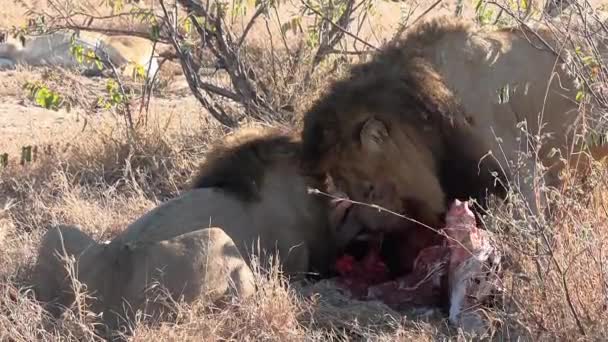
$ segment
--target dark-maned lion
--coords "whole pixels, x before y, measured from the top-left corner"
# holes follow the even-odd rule
[[[329,203],[327,198],[309,193],[309,187],[322,187],[315,175],[303,174],[300,162],[300,144],[297,136],[274,129],[251,128],[241,130],[213,148],[208,154],[189,191],[155,208],[134,222],[114,239],[111,244],[135,244],[150,241],[159,241],[208,226],[221,227],[237,244],[243,255],[247,258],[258,246],[268,253],[278,251],[285,273],[291,276],[300,275],[310,271],[325,275],[328,271],[336,251],[334,232],[329,223]]]
[[[155,273],[165,276],[159,282],[177,296],[183,293],[190,302],[205,288],[221,294],[227,292],[226,282],[231,279],[247,293],[250,287],[243,280],[234,281],[241,272],[246,279],[250,271],[238,265],[242,257],[247,267],[251,264],[251,253],[262,252],[262,262],[278,253],[280,265],[285,273],[293,278],[299,278],[311,272],[327,275],[335,259],[337,248],[345,244],[356,233],[356,229],[334,230],[330,222],[331,206],[327,198],[309,193],[309,187],[321,187],[316,176],[303,173],[300,163],[301,146],[296,136],[276,130],[259,128],[242,130],[211,149],[190,189],[179,196],[156,207],[132,223],[108,244],[98,244],[75,227],[62,227],[48,231],[41,245],[36,268],[36,292],[42,301],[54,301],[68,306],[73,300],[66,272],[54,253],[64,251],[78,260],[76,268],[79,280],[99,299],[94,302],[94,311],[104,311],[104,319],[111,327],[116,325],[116,315],[106,311],[117,311],[120,317],[124,306],[136,310],[144,304],[143,289],[153,284]],[[226,240],[234,241],[235,250],[224,248],[204,248],[203,242],[225,246]],[[212,276],[212,283],[201,280],[201,276]],[[331,221],[340,226],[340,216]],[[218,229],[222,234],[210,234]],[[206,228],[217,227],[214,231]]]
[[[561,153],[551,153],[554,148],[566,155],[572,136],[570,130],[577,117],[576,88],[572,78],[562,69],[560,61],[534,34],[517,29],[484,30],[474,28],[463,20],[440,17],[417,25],[407,34],[380,50],[370,61],[353,67],[347,77],[332,84],[329,90],[305,113],[303,133],[304,157],[310,167],[329,174],[339,189],[346,192],[351,199],[379,205],[435,227],[439,227],[448,202],[456,198],[465,200],[472,196],[483,205],[486,193],[491,192],[504,197],[506,181],[518,181],[513,161],[517,160],[517,150],[528,147],[520,123],[525,122],[529,133],[537,134],[540,120],[543,124],[541,133],[552,133],[539,150],[538,158],[548,166],[555,165]],[[435,239],[434,233],[417,225],[411,230],[403,229],[409,222],[394,215],[359,205],[352,213],[372,229],[410,231],[409,243],[424,245]],[[533,209],[538,208],[533,185],[529,182],[521,185],[521,191]],[[559,164],[547,173],[544,181],[550,185],[558,184]],[[520,174],[526,176],[535,169],[534,156],[529,156]],[[420,246],[400,247],[415,256]],[[547,42],[552,42],[548,35],[541,32]],[[497,175],[502,181],[501,186],[493,175]]]

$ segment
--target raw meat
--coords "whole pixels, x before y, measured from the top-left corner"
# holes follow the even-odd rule
[[[397,310],[416,307],[440,306],[446,300],[442,293],[449,295],[449,321],[467,331],[478,331],[484,327],[481,316],[473,311],[482,304],[499,288],[500,264],[500,254],[492,245],[489,231],[477,229],[475,218],[466,201],[455,200],[446,214],[446,225],[441,231],[445,236],[441,244],[429,246],[419,253],[414,263],[413,271],[389,281],[388,270],[380,255],[380,245],[372,243],[368,253],[359,261],[349,255],[345,255],[336,262],[336,268],[339,274],[338,284],[349,291],[352,297],[359,299],[372,299],[379,300]]]

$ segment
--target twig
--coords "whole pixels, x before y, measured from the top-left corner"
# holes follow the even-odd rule
[[[368,47],[375,50],[379,50],[379,48],[369,43],[357,36],[349,32],[349,31],[335,23],[331,20],[315,9],[308,4],[307,4],[305,0],[300,0],[304,6],[320,17],[324,20],[331,24],[334,27],[339,30],[343,33],[356,40]]]
[[[116,81],[119,86],[120,92],[125,102],[123,104],[125,111],[123,114],[130,134],[134,131],[134,125],[130,105],[128,102],[128,96],[121,78],[120,75],[105,50],[100,50],[101,57],[100,58],[104,64],[109,66]]]
[[[247,24],[237,44],[237,47],[240,48],[245,40],[249,32],[253,26],[258,17],[268,10],[268,5],[265,1],[263,4],[261,4]]]
[[[226,127],[233,128],[237,126],[237,123],[234,119],[227,115],[223,109],[216,106],[207,100],[201,93],[198,88],[201,83],[195,71],[193,70],[191,62],[191,57],[187,54],[183,52],[177,40],[175,31],[170,22],[167,28],[168,28],[171,42],[180,60],[183,71],[190,89],[195,97],[209,112],[213,117]],[[171,20],[165,5],[164,0],[160,0],[159,3],[167,20]],[[192,21],[196,24],[196,19]]]
[[[346,55],[357,56],[368,55],[373,53],[373,51],[366,50],[360,51],[339,50],[334,49],[327,52],[329,54],[339,54]]]
[[[552,46],[542,37],[534,30],[521,19],[508,9],[500,4],[494,1],[489,1],[486,3],[494,5],[498,7],[517,21],[521,26],[523,28],[530,33],[531,33],[548,49],[562,62],[565,62],[563,58],[560,53],[556,52],[555,48]],[[589,84],[587,77],[581,77],[582,81],[585,85],[586,88],[592,95],[596,100],[600,101],[600,97]],[[581,75],[581,71],[575,65],[576,71],[578,75]]]
[[[259,82],[257,77],[252,69],[244,64],[238,53],[236,46],[232,39],[232,34],[226,28],[219,17],[210,15],[207,10],[195,1],[191,0],[178,0],[180,4],[186,7],[190,13],[196,13],[204,17],[214,29],[212,32],[204,28],[193,18],[192,23],[195,28],[201,37],[212,37],[216,46],[212,48],[213,44],[209,44],[212,52],[223,63],[237,94],[242,97],[241,103],[251,112],[272,113],[276,111],[258,93],[254,85],[258,85],[263,93],[268,97],[268,93],[263,85]]]
[[[283,46],[289,55],[289,57],[293,55],[288,45],[285,33],[284,34],[283,30],[279,30],[281,39],[283,44]],[[281,21],[280,17],[276,4],[275,5],[273,1],[273,5],[272,7],[274,10],[275,15],[277,22],[279,25],[279,27],[282,27],[283,25]]]
[[[363,202],[352,200],[348,198],[344,198],[333,195],[314,188],[308,188],[308,193],[311,194],[321,195],[335,200],[339,200],[346,201],[349,203],[364,206],[375,209],[379,211],[388,213],[395,216],[399,217],[408,221],[419,225],[455,243],[471,254],[474,254],[471,250],[460,241],[452,237],[447,234],[441,229],[434,228],[413,218],[404,215],[388,209],[376,204],[371,204]]]
[[[392,40],[394,41],[395,40],[399,38],[407,28],[412,26],[413,25],[425,16],[443,1],[444,0],[437,0],[432,4],[425,10],[415,19],[410,23],[407,25],[402,25],[393,36]]]
[[[64,25],[60,25],[54,26],[52,30],[49,30],[49,32],[65,29],[86,31],[103,33],[109,35],[126,35],[148,39],[150,39],[150,34],[147,32],[142,32],[130,30],[117,29],[92,27],[80,25],[72,24],[66,24]],[[169,44],[170,42],[169,38],[161,36],[156,40],[161,43]],[[34,36],[38,34],[32,34]]]
[[[87,18],[88,19],[99,20],[103,20],[114,19],[124,17],[131,17],[135,15],[142,14],[150,13],[149,11],[145,10],[134,10],[136,11],[129,12],[125,12],[109,15],[99,15],[99,16],[86,13],[78,11],[72,12],[71,17],[78,16],[83,16]]]
[[[555,50],[553,46],[552,46],[541,36],[521,19],[517,16],[509,9],[498,3],[494,1],[488,1],[487,4],[491,4],[498,7],[506,13],[517,21],[524,28],[531,33],[538,39],[542,42],[544,46],[550,50],[554,55],[563,60],[559,54]]]
[[[550,244],[545,232],[541,232],[541,235],[546,246],[550,256],[560,276],[566,299],[566,301],[572,314],[574,318],[580,333],[584,336],[586,336],[586,332],[572,301],[570,292],[566,276],[566,273],[562,269],[554,254],[553,249]]]
[[[148,117],[149,105],[151,97],[153,90],[153,86],[157,76],[164,63],[169,59],[165,57],[161,62],[160,61],[151,79],[150,78],[150,70],[154,57],[157,41],[154,41],[150,57],[148,61],[145,80],[143,87],[142,95],[142,99],[138,116],[141,117],[142,112],[145,108],[144,125],[147,125]],[[139,117],[138,119],[138,125],[139,123]]]
[[[425,16],[432,10],[442,2],[444,0],[437,0],[431,5],[413,21],[412,22],[410,25],[413,25]]]

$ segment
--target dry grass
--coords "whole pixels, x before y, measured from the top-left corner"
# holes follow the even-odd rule
[[[18,153],[19,146],[35,143],[51,143],[57,147],[51,155],[43,155],[34,163],[23,166],[13,163],[0,171],[0,341],[95,341],[95,319],[84,307],[73,308],[57,321],[49,317],[27,289],[39,239],[50,224],[77,224],[97,240],[110,239],[130,222],[162,201],[179,193],[204,157],[209,144],[220,139],[226,132],[207,116],[192,97],[169,96],[153,99],[148,126],[139,130],[134,144],[125,139],[123,122],[103,111],[97,120],[82,106],[69,113],[61,110],[52,114],[32,107],[20,89],[21,82],[49,76],[39,70],[19,70],[0,74],[0,125],[3,129],[0,152]],[[604,164],[594,164],[585,187],[575,181],[555,195],[559,206],[550,222],[518,221],[507,213],[492,212],[492,227],[498,234],[500,243],[509,252],[510,266],[504,279],[505,293],[501,305],[487,310],[488,317],[495,322],[494,339],[502,340],[606,340],[608,333],[608,280],[605,242],[608,236],[608,170]],[[348,299],[327,283],[286,285],[274,271],[269,279],[256,272],[259,290],[253,298],[221,308],[210,308],[207,303],[179,304],[172,321],[146,325],[143,318],[136,319],[130,338],[134,341],[160,340],[165,341],[265,340],[273,341],[332,340],[423,341],[463,338],[462,333],[448,326],[446,320],[436,312],[399,314],[379,303],[365,303]],[[55,84],[81,100],[103,87],[102,83],[60,73],[60,79]],[[0,20],[7,26],[20,21],[19,9],[15,7],[0,14]],[[35,115],[31,123],[19,124],[13,132],[3,122],[24,120],[27,115]],[[82,122],[73,122],[77,114],[89,120],[87,128],[81,132]],[[318,90],[311,91],[301,99],[304,108]],[[419,13],[430,4],[425,4],[416,9]],[[62,117],[62,124],[56,124],[57,117]]]

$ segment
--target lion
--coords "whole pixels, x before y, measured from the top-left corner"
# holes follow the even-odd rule
[[[187,304],[204,297],[212,303],[222,304],[226,299],[238,297],[243,299],[252,295],[255,290],[254,275],[231,238],[221,229],[216,227],[201,229],[165,240],[135,245],[125,245],[119,250],[108,244],[99,244],[75,226],[62,225],[50,228],[42,239],[34,272],[34,288],[37,299],[45,303],[48,311],[56,317],[64,307],[69,307],[75,300],[72,280],[63,256],[76,258],[72,273],[78,281],[85,285],[88,293],[94,300],[90,301],[90,309],[97,313],[103,312],[103,321],[110,330],[123,326],[134,318],[133,314],[140,310],[156,319],[166,313],[163,302],[154,296],[168,294],[175,300],[183,299]]]
[[[539,36],[516,28],[492,29],[474,28],[471,23],[461,19],[438,17],[418,24],[405,34],[378,51],[371,60],[352,67],[348,76],[331,84],[328,90],[304,113],[302,135],[304,160],[307,167],[328,175],[352,200],[380,205],[393,213],[359,205],[350,212],[370,229],[404,233],[408,244],[392,239],[400,253],[408,253],[410,261],[424,245],[437,241],[433,229],[442,226],[447,204],[456,199],[474,199],[484,208],[490,195],[505,199],[509,189],[517,185],[532,210],[540,214],[541,206],[534,190],[539,185],[524,179],[536,171],[536,156],[548,169],[541,181],[550,186],[559,186],[560,156],[567,156],[569,147],[575,146],[573,127],[578,117],[577,88],[573,78],[563,69],[561,60],[540,41],[553,43],[548,32],[540,30]],[[518,150],[530,148],[530,140],[521,132],[525,129],[532,134],[551,134],[543,142],[537,155],[528,155],[518,170]]]
[[[297,135],[277,129],[250,128],[241,130],[211,148],[198,173],[185,193],[154,208],[133,222],[105,245],[94,244],[88,236],[75,232],[69,237],[66,252],[79,258],[78,279],[99,295],[101,308],[116,310],[120,308],[123,298],[135,301],[136,306],[143,301],[138,295],[145,281],[140,278],[167,262],[165,272],[168,278],[163,282],[173,289],[185,278],[198,279],[195,256],[206,254],[212,260],[225,260],[228,251],[224,249],[216,253],[205,252],[182,239],[193,232],[212,227],[218,227],[231,239],[248,267],[252,266],[252,254],[260,256],[260,266],[266,266],[269,258],[278,257],[279,265],[285,276],[291,280],[298,280],[308,276],[327,277],[332,271],[332,266],[339,250],[358,233],[357,224],[344,219],[344,210],[335,210],[327,197],[310,193],[310,188],[321,188],[323,177],[304,172],[300,163],[301,145]],[[70,287],[65,282],[65,274],[60,272],[60,265],[49,256],[57,250],[61,251],[57,233],[51,233],[43,242],[38,259],[39,279],[43,301],[71,301],[74,295],[57,293]],[[190,283],[188,293],[199,293],[200,284]],[[225,287],[215,281],[212,285],[224,292]],[[337,230],[334,226],[352,225]],[[93,246],[84,253],[83,248],[89,245]]]
[[[99,75],[101,71],[109,66],[97,61],[107,62],[118,70],[122,70],[122,76],[133,77],[138,74],[138,70],[142,67],[144,74],[154,75],[159,67],[158,59],[153,55],[153,42],[147,39],[134,36],[120,35],[108,36],[102,33],[86,31],[57,31],[48,34],[25,36],[6,36],[4,42],[0,43],[0,59],[4,68],[13,68],[17,65],[24,65],[37,66],[50,65],[71,68],[83,68],[86,75]],[[87,58],[91,52],[95,53],[96,58]],[[78,52],[80,46],[83,50]],[[11,61],[10,65],[5,61]]]
[[[199,172],[193,180],[189,190],[177,198],[168,201],[150,211],[131,224],[113,240],[112,244],[138,243],[163,240],[197,229],[202,225],[220,226],[236,243],[246,259],[254,252],[267,252],[269,257],[278,253],[285,274],[295,278],[310,272],[323,276],[327,274],[337,248],[335,231],[330,224],[330,204],[328,198],[309,193],[309,189],[323,187],[317,175],[304,173],[300,163],[301,146],[296,135],[278,129],[253,127],[242,129],[211,149]]]

